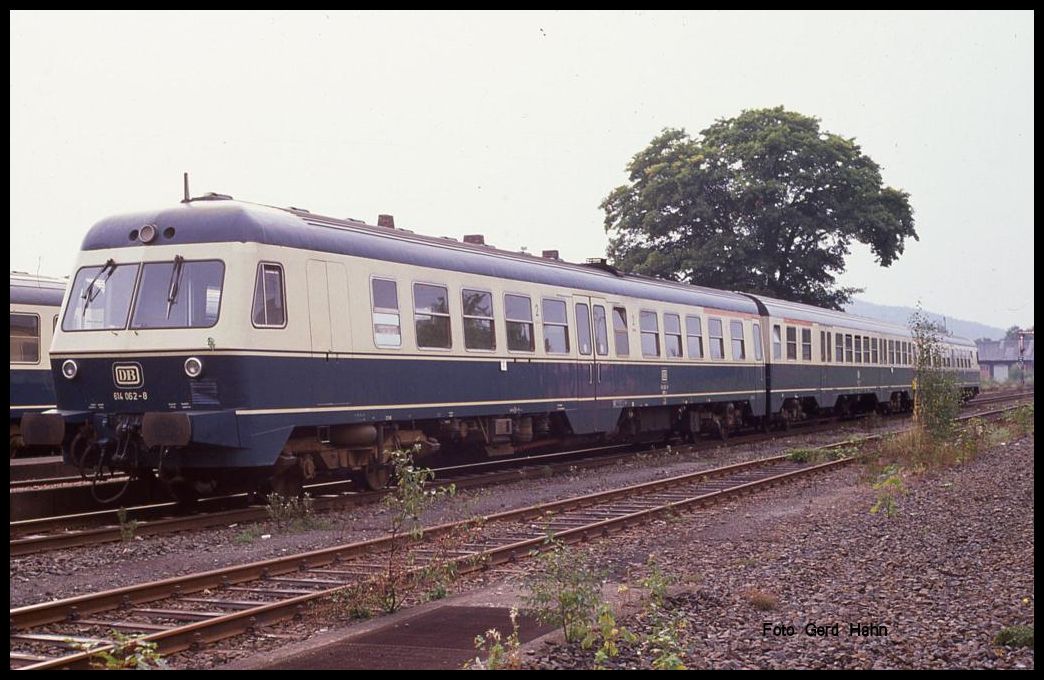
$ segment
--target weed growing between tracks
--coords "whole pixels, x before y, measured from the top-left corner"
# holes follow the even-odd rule
[[[126,542],[130,542],[135,538],[135,534],[138,524],[138,520],[127,520],[127,509],[124,507],[120,507],[117,512],[117,518],[119,523],[120,531],[121,541]]]
[[[276,493],[272,493],[267,496],[267,504],[266,509],[270,518],[280,530],[295,531],[303,531],[326,528],[327,523],[316,516],[314,508],[314,499],[307,493],[300,497],[286,497]]]
[[[796,462],[805,462],[815,464],[838,460],[858,454],[858,448],[854,446],[838,446],[830,448],[809,448],[801,447],[789,450],[786,455],[788,460]]]
[[[71,647],[90,655],[90,667],[94,669],[113,670],[149,670],[166,668],[167,664],[158,651],[158,643],[143,640],[138,637],[125,635],[116,630],[110,630],[110,636],[113,641],[112,649],[101,649],[93,652],[96,643],[83,643],[70,640],[66,642]]]

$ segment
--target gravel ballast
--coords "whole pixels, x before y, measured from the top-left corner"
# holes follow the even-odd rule
[[[908,479],[894,515],[868,512],[877,497],[860,469],[854,467],[798,487],[788,487],[664,525],[655,532],[636,532],[625,552],[595,547],[596,559],[619,570],[627,562],[625,581],[636,584],[645,570],[640,566],[651,553],[679,582],[664,607],[687,623],[678,639],[688,668],[1033,668],[1033,649],[1010,649],[993,643],[998,631],[1013,625],[1033,625],[1034,578],[1033,493],[1033,436],[994,447],[965,465]],[[541,650],[531,662],[534,668],[592,668],[591,652],[560,644]],[[642,659],[633,648],[625,651],[609,665],[622,668],[649,667],[649,647]],[[648,616],[624,616],[619,623],[638,634],[649,634]],[[808,635],[807,625],[825,626],[820,635]],[[790,634],[773,634],[776,624]],[[871,635],[854,635],[852,625]]]
[[[10,606],[15,607],[179,575],[283,556],[289,554],[386,536],[390,516],[381,504],[319,515],[314,529],[289,531],[267,522],[167,535],[139,537],[128,542],[73,548],[10,559]],[[857,426],[805,435],[797,431],[787,439],[678,455],[650,455],[642,460],[542,479],[528,480],[457,492],[456,498],[440,500],[422,518],[427,525],[470,518],[534,504],[768,456],[792,447],[828,443],[866,432]]]

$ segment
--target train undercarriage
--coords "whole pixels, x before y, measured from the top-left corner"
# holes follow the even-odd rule
[[[174,498],[185,504],[205,495],[246,490],[261,496],[274,492],[287,496],[300,495],[305,484],[322,481],[352,479],[362,489],[383,489],[391,479],[395,451],[409,451],[422,465],[433,466],[484,459],[532,455],[583,444],[695,442],[699,438],[727,439],[732,433],[747,430],[785,429],[818,416],[833,415],[844,418],[872,412],[883,414],[910,410],[913,404],[907,392],[895,392],[884,402],[873,394],[842,396],[831,406],[822,406],[813,398],[785,399],[778,411],[769,416],[757,416],[747,401],[617,409],[615,426],[600,432],[576,433],[565,410],[527,415],[457,417],[427,420],[300,427],[293,430],[272,466],[223,469],[185,465],[202,447],[146,444],[150,436],[141,415],[115,415],[109,436],[103,438],[88,424],[82,426],[67,446],[70,462],[79,466],[85,478],[106,479],[115,472],[126,472],[133,478],[158,478]],[[109,504],[117,499],[98,498]]]

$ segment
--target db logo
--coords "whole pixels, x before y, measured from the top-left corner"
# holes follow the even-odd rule
[[[131,363],[121,363],[113,364],[113,373],[115,386],[121,388],[141,388],[143,385],[143,372],[140,364],[135,362]]]

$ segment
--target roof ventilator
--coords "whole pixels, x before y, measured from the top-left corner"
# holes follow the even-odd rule
[[[602,270],[611,273],[616,276],[622,277],[623,273],[612,265],[609,265],[606,258],[587,258],[585,264],[586,266]]]

